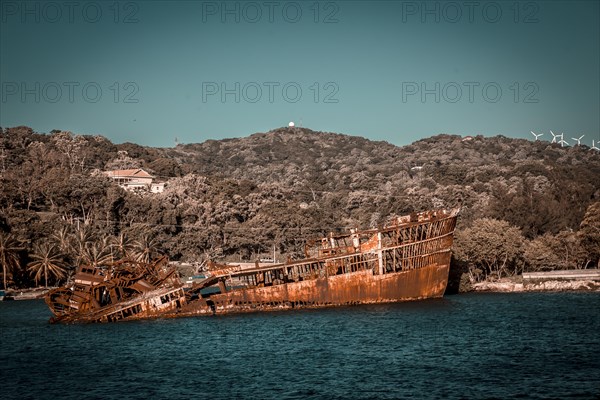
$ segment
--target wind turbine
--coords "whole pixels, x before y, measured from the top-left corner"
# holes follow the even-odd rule
[[[560,141],[558,143],[562,146],[560,147],[565,147],[562,145],[568,145],[568,141],[567,143],[564,139],[564,133],[559,134],[561,135],[557,135],[557,137],[560,136]]]
[[[532,131],[530,131],[533,136],[535,137],[535,141],[538,141],[538,138],[543,135],[543,133],[537,134]]]
[[[550,142],[553,143],[557,143],[556,140],[556,138],[560,135],[555,135],[551,130],[550,132],[553,137],[552,141]]]
[[[600,151],[600,149],[599,148],[595,146],[595,142],[593,139],[592,143],[592,147],[589,149],[592,150]]]
[[[577,141],[577,145],[580,146],[580,143],[581,139],[586,135],[582,135],[578,138],[571,138],[576,141]]]

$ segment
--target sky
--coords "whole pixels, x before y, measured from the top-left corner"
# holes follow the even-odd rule
[[[600,141],[600,1],[317,1],[312,0],[290,1],[12,1],[0,0],[0,127],[26,125],[41,133],[58,129],[80,134],[102,134],[117,143],[128,142],[168,148],[175,144],[244,136],[288,125],[290,121],[313,130],[343,133],[403,145],[441,133],[532,138],[530,131],[544,134],[541,139],[551,139],[550,132],[563,133],[566,140],[583,135],[582,144]]]

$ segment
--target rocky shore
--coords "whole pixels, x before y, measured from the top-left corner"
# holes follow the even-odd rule
[[[30,300],[43,298],[48,291],[53,288],[29,288],[27,289],[10,289],[6,291],[6,296],[5,300]]]
[[[472,291],[481,292],[529,292],[552,291],[595,291],[600,292],[600,282],[592,280],[573,280],[569,281],[563,280],[551,280],[535,282],[526,282],[515,280],[504,279],[499,281],[487,282],[483,282],[472,284]]]

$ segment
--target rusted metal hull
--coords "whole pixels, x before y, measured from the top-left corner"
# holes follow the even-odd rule
[[[74,278],[74,282],[71,286],[54,289],[46,295],[45,300],[54,315],[50,321],[54,323],[87,322],[112,322],[122,320],[158,317],[169,313],[185,304],[186,297],[179,279],[174,276],[175,268],[169,268],[167,258],[163,257],[152,263],[144,263],[128,260],[122,260],[118,262],[96,267],[80,266]]]
[[[132,319],[205,315],[259,311],[404,301],[442,297],[447,285],[452,243],[458,210],[439,210],[399,217],[390,224],[381,228],[363,231],[352,230],[347,234],[330,235],[307,246],[302,260],[244,269],[239,266],[217,265],[204,280],[196,283],[184,293],[181,282],[168,267],[165,258],[148,264],[125,261],[102,267],[82,267],[76,275],[74,287],[60,288],[49,293],[46,302],[55,315],[54,322],[109,322]]]
[[[312,253],[317,257],[284,264],[247,270],[220,270],[208,284],[219,283],[219,292],[190,301],[177,312],[181,315],[223,314],[239,312],[391,302],[442,297],[447,285],[453,236],[458,210],[424,213],[408,218],[401,217],[400,223],[384,228],[324,238]]]
[[[361,271],[306,281],[289,283],[275,286],[236,290],[227,293],[210,296],[210,300],[204,301],[189,302],[178,311],[178,315],[185,316],[203,315],[303,308],[394,302],[442,297],[447,286],[449,267],[449,256],[448,263],[431,265],[418,269],[383,275],[374,275],[372,270]]]
[[[122,320],[157,318],[170,313],[176,312],[185,304],[186,300],[184,292],[182,288],[165,288],[148,292],[143,295],[137,296],[130,300],[116,305],[112,307],[106,307],[89,314],[80,317],[84,317],[87,322],[114,322]]]

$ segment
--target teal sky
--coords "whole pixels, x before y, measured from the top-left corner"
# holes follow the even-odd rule
[[[600,1],[502,1],[490,2],[334,1],[210,2],[192,1],[0,1],[0,127],[27,125],[42,133],[57,128],[83,134],[101,134],[116,142],[129,141],[152,146],[173,146],[175,137],[183,143],[242,136],[287,125],[290,120],[312,129],[352,134],[402,145],[440,133],[532,138],[530,130],[546,134],[564,132],[566,138],[585,136],[583,143],[600,140]]]

